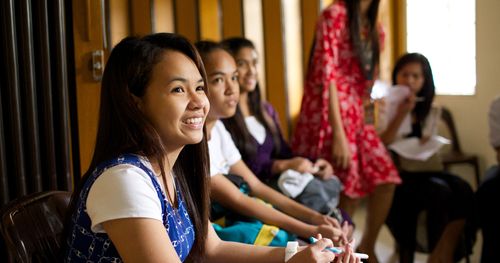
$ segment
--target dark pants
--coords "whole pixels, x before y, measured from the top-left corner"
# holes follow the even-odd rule
[[[483,239],[483,246],[481,258],[481,263],[497,262],[499,261],[498,256],[498,252],[500,248],[500,214],[497,202],[500,200],[500,170],[498,166],[491,168],[487,173],[485,179],[479,188],[476,194],[478,206],[479,224],[482,229]]]
[[[432,251],[439,240],[446,225],[452,221],[459,219],[466,219],[466,233],[468,246],[470,251],[475,235],[475,210],[474,206],[475,200],[473,192],[469,184],[457,176],[443,172],[403,172],[400,172],[403,183],[396,187],[393,203],[386,222],[400,248],[400,262],[413,262],[413,255],[418,246],[417,241],[417,222],[419,214],[423,211],[427,212],[427,219],[426,226],[427,234],[427,252]],[[460,248],[461,252],[459,257],[464,255],[464,248]]]

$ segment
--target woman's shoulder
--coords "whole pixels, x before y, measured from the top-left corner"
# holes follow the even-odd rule
[[[266,114],[267,113],[275,122],[278,121],[278,113],[271,103],[264,101],[262,106]]]
[[[267,101],[263,101],[262,103],[262,107],[263,107],[265,111],[271,114],[271,113],[275,113],[276,111],[272,104],[271,103]]]

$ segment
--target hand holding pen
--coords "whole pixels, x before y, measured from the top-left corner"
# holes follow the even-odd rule
[[[366,254],[358,253],[354,253],[353,250],[352,246],[354,241],[351,242],[346,244],[343,248],[341,247],[327,247],[324,249],[332,252],[338,257],[338,261],[336,262],[360,262],[361,259],[368,259],[368,255]],[[313,237],[310,237],[310,241],[311,243],[315,243],[319,240]]]

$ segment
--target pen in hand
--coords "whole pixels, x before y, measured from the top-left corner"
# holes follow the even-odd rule
[[[344,253],[344,250],[342,248],[336,247],[327,247],[326,250],[328,250],[335,254],[340,254]],[[354,255],[355,256],[361,259],[367,259],[370,257],[366,254],[360,253],[353,253]],[[316,238],[312,237],[309,238],[310,243],[314,244],[315,243],[318,241]]]

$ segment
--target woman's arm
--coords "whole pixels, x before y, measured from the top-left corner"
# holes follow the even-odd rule
[[[102,223],[104,229],[112,241],[124,262],[181,262],[161,221],[155,219],[143,218],[125,218],[107,221]]]
[[[287,215],[252,198],[243,194],[236,188],[234,184],[221,174],[211,177],[211,198],[225,207],[242,215],[256,218],[267,224],[274,225],[293,233],[303,237],[307,237],[317,234],[317,229],[315,226],[307,224]]]
[[[285,249],[283,248],[264,246],[256,246],[233,242],[229,242],[221,241],[216,234],[211,225],[208,225],[208,235],[206,243],[206,262],[209,263],[230,262],[249,263],[257,262],[264,263],[280,263],[284,262],[285,254]],[[302,263],[306,262],[315,263],[324,263],[331,262],[335,259],[335,255],[324,248],[333,246],[332,242],[327,239],[322,239],[313,245],[298,248],[298,251],[287,263]]]
[[[156,219],[138,218],[127,218],[107,221],[102,223],[103,227],[117,249],[120,256],[124,262],[181,262],[176,253],[162,223]],[[273,247],[247,245],[239,243],[221,241],[214,232],[213,227],[209,224],[206,245],[206,256],[207,262],[239,262],[243,263],[250,262],[276,263],[284,261],[285,249]],[[333,253],[325,251],[325,248],[333,245],[331,241],[323,239],[315,244],[307,247],[298,248],[300,251],[287,262],[291,263],[314,262],[322,263],[331,262],[335,257]]]
[[[385,145],[391,144],[396,138],[397,133],[402,123],[407,115],[412,111],[415,106],[416,100],[415,102],[416,97],[414,95],[410,95],[408,98],[401,102],[398,108],[397,112],[395,116],[390,122],[384,132],[383,130],[379,136]]]
[[[301,173],[313,173],[314,171],[313,167],[314,165],[311,161],[305,158],[301,157],[293,157],[295,158],[288,159],[284,159],[274,160],[272,165],[271,172],[274,174],[279,174],[289,169],[291,169],[297,171]]]
[[[351,155],[343,124],[341,117],[338,97],[337,92],[337,88],[332,81],[329,85],[329,116],[330,124],[333,130],[333,158],[337,167],[345,169],[348,168],[351,160]]]
[[[244,180],[248,183],[251,190],[251,194],[264,200],[267,201],[283,212],[304,222],[316,225],[329,224],[335,228],[328,234],[322,234],[327,238],[337,239],[341,232],[339,223],[333,218],[325,216],[307,207],[296,202],[273,189],[261,182],[241,160],[231,166],[230,172],[242,176]]]

